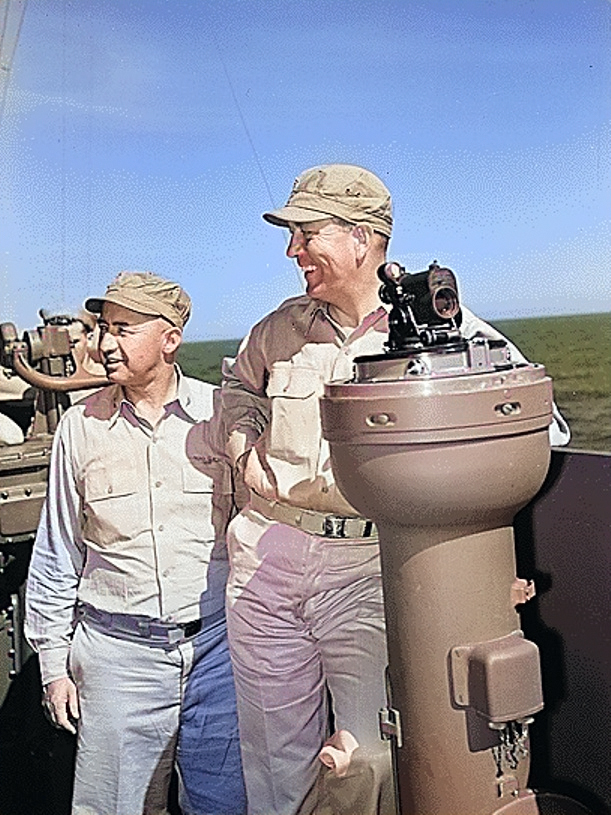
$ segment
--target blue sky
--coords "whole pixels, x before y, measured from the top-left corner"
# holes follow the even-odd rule
[[[122,269],[147,269],[177,279],[191,293],[195,308],[187,339],[238,337],[281,300],[303,290],[295,265],[284,257],[285,233],[261,221],[263,210],[284,203],[295,176],[308,167],[333,161],[361,164],[379,174],[393,193],[396,226],[389,254],[417,272],[435,258],[456,271],[464,302],[485,318],[607,311],[611,308],[611,1],[601,0],[260,0],[28,0],[10,73],[0,130],[0,318],[15,321],[20,330],[36,326],[38,309],[75,310]]]

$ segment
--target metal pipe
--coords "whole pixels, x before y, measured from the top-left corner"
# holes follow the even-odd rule
[[[42,390],[57,392],[65,392],[104,387],[112,383],[104,377],[99,377],[89,374],[77,363],[76,372],[68,377],[55,376],[38,371],[31,367],[27,360],[27,349],[19,347],[14,349],[13,356],[13,365],[16,373],[28,383]]]

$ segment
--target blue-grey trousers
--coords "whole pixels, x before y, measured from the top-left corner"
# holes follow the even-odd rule
[[[148,644],[124,640],[96,630],[84,621],[77,625],[71,650],[71,670],[78,688],[81,709],[73,801],[73,815],[160,815],[167,812],[168,788],[172,770],[176,761],[180,783],[180,804],[184,815],[242,815],[246,809],[238,736],[234,684],[228,650],[225,620],[221,619],[191,639],[170,648],[152,647]]]

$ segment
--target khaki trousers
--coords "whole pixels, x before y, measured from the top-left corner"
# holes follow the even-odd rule
[[[386,704],[384,678],[387,656],[378,544],[367,539],[354,540],[321,538],[269,520],[248,507],[230,523],[228,536],[231,570],[228,586],[228,630],[236,686],[240,733],[249,815],[304,815],[312,813],[347,813],[359,815],[394,812],[389,744],[379,740],[378,710]],[[333,778],[317,759],[329,730],[330,717],[335,730],[348,729],[360,744],[346,778]]]

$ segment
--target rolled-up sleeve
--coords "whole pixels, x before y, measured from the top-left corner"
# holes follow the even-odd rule
[[[261,323],[251,331],[242,343],[236,358],[225,358],[223,363],[222,401],[226,426],[229,434],[235,431],[244,433],[247,440],[247,447],[252,447],[264,432],[270,421],[270,403],[265,391],[267,383],[268,373],[264,353],[264,331]]]
[[[68,674],[67,662],[73,630],[78,585],[84,562],[84,547],[81,534],[80,513],[80,500],[60,424],[55,437],[51,459],[47,497],[44,504],[33,550],[26,587],[26,608],[25,635],[40,658],[42,681],[44,685]]]

